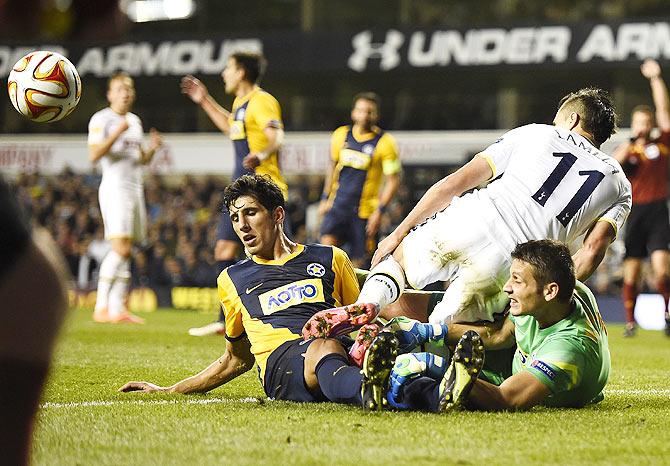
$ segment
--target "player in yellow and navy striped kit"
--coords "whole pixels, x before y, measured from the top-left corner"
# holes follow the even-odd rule
[[[226,111],[212,98],[204,84],[192,76],[185,76],[181,82],[182,92],[202,107],[219,129],[229,136],[233,143],[235,155],[235,163],[232,179],[236,179],[243,175],[257,174],[269,176],[281,189],[285,200],[288,198],[288,187],[280,171],[278,159],[284,133],[280,105],[272,95],[259,87],[258,83],[263,76],[266,64],[265,58],[261,54],[237,52],[231,55],[222,74],[225,86],[226,93],[235,95],[231,111]],[[217,238],[214,255],[220,272],[235,262],[242,251],[241,244],[234,230],[227,214],[222,214],[217,230]],[[200,336],[224,330],[222,311],[219,317],[219,321],[201,328],[190,329],[189,334]],[[290,236],[288,222],[285,226]]]
[[[398,188],[401,167],[395,139],[376,125],[378,118],[379,97],[375,93],[367,92],[356,95],[351,115],[353,125],[342,126],[335,130],[331,138],[331,151],[332,165],[327,173],[319,211],[324,216],[321,228],[321,243],[346,247],[356,267],[365,267],[376,247],[378,233],[382,215]],[[385,181],[383,190],[381,181]]]
[[[357,279],[351,262],[343,251],[333,246],[295,244],[283,233],[284,200],[280,189],[267,178],[256,175],[243,176],[230,185],[224,193],[224,204],[228,209],[234,228],[251,257],[226,269],[218,278],[219,292],[226,315],[226,353],[206,369],[170,387],[161,387],[145,382],[128,382],[120,391],[164,391],[184,393],[205,392],[223,384],[252,368],[256,361],[266,394],[271,398],[305,402],[329,400],[342,403],[361,404],[369,385],[359,367],[349,363],[346,347],[340,339],[326,338],[303,340],[300,330],[314,313],[331,307],[354,303],[359,290]],[[389,375],[393,359],[390,346],[381,344],[374,347],[378,352],[376,359]]]

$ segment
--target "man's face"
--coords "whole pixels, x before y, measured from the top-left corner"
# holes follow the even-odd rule
[[[244,76],[244,70],[238,66],[237,61],[233,58],[229,58],[225,67],[221,74],[225,87],[225,92],[229,94],[235,94],[241,81],[243,80]]]
[[[244,245],[249,254],[256,255],[265,258],[272,258],[272,254],[277,236],[280,233],[275,220],[270,212],[255,198],[251,196],[245,195],[236,199],[229,208],[230,216],[234,230]]]
[[[521,260],[514,259],[510,268],[510,277],[503,287],[503,291],[507,294],[510,299],[510,313],[515,316],[524,315],[535,315],[542,307],[546,302],[543,295],[543,290],[538,285],[533,275],[533,266]]]
[[[135,90],[131,80],[125,77],[121,77],[111,81],[107,93],[107,98],[110,104],[110,106],[116,113],[124,114],[129,111],[135,99]]]
[[[368,129],[377,123],[378,115],[377,105],[372,101],[364,99],[358,99],[353,107],[351,114],[351,118],[354,124],[362,126],[364,128]]]
[[[632,114],[631,123],[631,130],[632,134],[636,137],[642,137],[648,140],[654,125],[653,117],[650,113],[642,111],[638,111]]]

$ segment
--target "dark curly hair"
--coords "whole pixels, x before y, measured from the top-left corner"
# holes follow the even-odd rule
[[[575,112],[581,116],[583,129],[593,135],[596,144],[600,146],[616,132],[617,118],[616,111],[610,96],[606,91],[599,88],[591,87],[578,90],[567,95],[560,100],[558,108],[561,109],[562,107],[571,112]]]
[[[223,195],[222,206],[222,211],[228,212],[231,205],[241,196],[250,196],[256,199],[265,208],[272,212],[278,207],[285,208],[285,201],[281,190],[271,179],[268,175],[243,175],[225,188]]]

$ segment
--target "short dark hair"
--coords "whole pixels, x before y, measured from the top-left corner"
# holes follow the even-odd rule
[[[592,134],[595,140],[594,142],[600,146],[616,132],[617,117],[614,105],[608,93],[600,88],[591,87],[581,89],[567,95],[560,100],[558,108],[565,106],[569,111],[573,111],[579,114],[582,120],[582,126],[588,133]]]
[[[511,254],[512,258],[528,263],[533,267],[533,276],[540,287],[553,282],[558,283],[559,289],[557,297],[559,301],[566,302],[571,299],[575,286],[576,281],[573,261],[569,250],[566,245],[560,242],[551,240],[534,240],[518,244]]]
[[[271,179],[268,175],[243,175],[225,188],[223,195],[222,206],[222,211],[229,211],[231,205],[239,198],[246,195],[253,197],[264,207],[271,213],[278,207],[285,208],[285,201],[281,190]]]
[[[243,69],[245,74],[245,80],[253,84],[259,83],[265,72],[267,65],[267,61],[262,54],[254,52],[235,52],[230,55],[230,58],[233,58],[239,67]]]
[[[358,101],[359,100],[366,100],[374,103],[377,108],[377,112],[379,112],[381,103],[381,99],[379,95],[373,92],[368,91],[362,92],[355,95],[351,105],[353,109]]]

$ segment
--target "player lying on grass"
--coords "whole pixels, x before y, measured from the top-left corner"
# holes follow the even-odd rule
[[[401,317],[393,319],[384,329],[395,333],[400,341],[402,352],[430,341],[458,345],[462,335],[477,329],[487,351],[516,347],[510,375],[504,369],[492,372],[480,371],[482,355],[480,345],[475,345],[470,351],[472,357],[468,360],[462,357],[452,362],[451,388],[462,390],[458,397],[469,408],[491,410],[527,409],[539,404],[560,407],[579,407],[602,400],[602,391],[608,379],[610,368],[610,358],[606,330],[593,295],[585,285],[575,280],[573,261],[566,246],[550,240],[539,240],[518,245],[513,252],[509,278],[503,287],[510,300],[509,316],[497,324],[478,326],[467,324],[427,324]],[[406,353],[398,356],[391,374],[387,395],[390,405],[400,409],[411,408],[432,409],[421,405],[425,393],[444,380],[445,364],[441,357],[428,353]],[[449,400],[451,394],[445,393],[441,399]]]
[[[146,382],[127,382],[119,391],[196,393],[208,391],[228,382],[258,364],[260,378],[267,396],[274,399],[308,402],[327,401],[362,405],[370,409],[380,409],[385,399],[385,390],[398,348],[398,339],[391,333],[381,334],[372,342],[363,362],[363,370],[348,361],[346,339],[318,338],[305,341],[300,337],[303,326],[317,311],[353,303],[359,293],[358,282],[350,261],[344,252],[333,246],[295,244],[283,233],[284,199],[280,188],[267,178],[255,175],[240,177],[224,191],[224,202],[236,232],[251,257],[226,269],[218,279],[219,294],[226,314],[226,351],[221,357],[197,374],[168,387],[162,387]],[[429,394],[431,406],[448,408],[452,400],[445,398],[453,376],[448,372],[440,386]],[[474,332],[467,334],[459,354],[465,355],[478,338]],[[361,314],[350,322],[341,323],[344,329],[373,318],[362,309]]]

